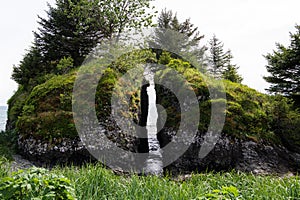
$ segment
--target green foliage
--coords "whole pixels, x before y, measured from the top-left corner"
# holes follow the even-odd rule
[[[9,173],[10,164],[9,162],[10,160],[6,158],[8,157],[3,156],[2,157],[0,153],[0,179],[4,178],[2,177],[7,177]]]
[[[215,78],[223,78],[227,80],[229,80],[233,82],[239,83],[243,80],[241,76],[237,73],[238,68],[237,66],[232,64],[231,62],[233,58],[232,54],[230,50],[224,52],[224,44],[214,35],[212,39],[209,42],[210,48],[210,52],[208,60],[209,62],[208,70],[211,75]]]
[[[22,111],[19,110],[16,126],[18,133],[25,137],[31,135],[40,138],[47,139],[56,137],[59,138],[64,137],[68,137],[72,138],[77,136],[77,132],[73,121],[72,106],[72,96],[73,86],[75,79],[75,72],[64,75],[54,76],[49,80],[44,83],[39,85],[35,87],[25,100],[22,100],[26,102],[23,104]]]
[[[40,139],[62,138],[64,137],[73,138],[78,136],[73,120],[72,107],[72,97],[73,87],[76,76],[76,70],[63,75],[56,75],[44,83],[34,87],[22,105],[22,111],[19,110],[17,124],[18,133],[24,137],[33,136]],[[123,55],[109,66],[103,73],[103,75],[97,86],[95,107],[98,119],[105,120],[110,116],[111,112],[110,104],[113,91],[117,93],[118,97],[128,104],[130,109],[128,116],[132,118],[136,121],[138,120],[139,100],[140,102],[139,92],[140,88],[133,88],[126,94],[115,88],[118,82],[124,73],[140,64],[146,63],[148,61],[155,61],[155,55],[150,51],[134,51],[129,54]],[[87,66],[89,73],[93,74],[93,70],[98,70],[91,66]],[[127,81],[127,86],[131,87]]]
[[[239,196],[239,193],[237,188],[233,186],[226,187],[222,186],[222,189],[216,189],[211,192],[213,193],[209,193],[204,196],[209,199],[216,199],[220,200],[235,199]]]
[[[132,51],[131,53],[122,55],[105,70],[97,86],[96,97],[96,110],[98,119],[104,120],[111,115],[111,102],[113,91],[120,101],[116,102],[122,104],[130,109],[125,114],[123,110],[119,110],[119,116],[123,116],[128,117],[135,121],[138,121],[138,115],[140,107],[140,87],[142,80],[141,76],[140,76],[143,72],[143,68],[136,66],[144,64],[148,62],[156,62],[155,54],[148,50],[144,50],[140,51]],[[129,80],[135,80],[135,85],[131,83],[130,81],[122,79],[124,74],[126,75]],[[128,71],[134,69],[137,74],[127,73]],[[126,91],[122,90],[122,88],[126,87]],[[138,78],[135,76],[138,75]],[[138,88],[136,85],[139,85]]]
[[[39,27],[38,31],[34,32],[35,39],[33,45],[28,51],[18,66],[14,66],[12,77],[16,82],[25,87],[29,91],[35,86],[44,82],[40,78],[52,73],[55,74],[65,74],[72,66],[77,67],[81,65],[87,55],[103,40],[111,37],[122,32],[127,29],[145,27],[153,25],[152,20],[154,14],[145,12],[149,9],[155,9],[149,5],[151,0],[144,0],[140,1],[134,0],[125,1],[117,0],[104,1],[96,0],[56,0],[54,8],[48,4],[47,18],[39,17]]]
[[[8,116],[7,114],[8,119],[7,122],[8,122],[7,126],[8,130],[12,130],[16,127],[16,123],[21,113],[22,113],[23,107],[29,94],[28,93],[24,88],[23,86],[19,86],[18,90],[15,93],[8,101]]]
[[[54,7],[48,5],[49,9],[47,12],[48,17],[47,19],[39,17],[39,21],[40,27],[38,32],[35,32],[35,45],[43,55],[43,62],[47,64],[48,68],[47,71],[48,73],[53,71],[60,60],[65,57],[71,57],[74,61],[74,65],[77,66],[81,65],[85,57],[96,45],[103,36],[100,25],[97,20],[101,19],[98,10],[98,1],[93,1],[81,0],[77,1],[71,0],[66,1],[64,0],[56,0],[56,6]]]
[[[243,139],[249,139],[257,142],[264,141],[274,144],[280,144],[281,140],[278,134],[274,131],[275,127],[273,122],[277,115],[271,110],[275,105],[273,100],[268,95],[262,94],[246,86],[228,81],[224,81],[223,83],[225,87],[226,99],[222,99],[210,100],[210,96],[208,86],[209,86],[215,90],[220,90],[220,88],[217,80],[213,79],[209,79],[202,74],[186,62],[179,59],[171,58],[170,54],[164,52],[160,58],[159,62],[169,67],[163,71],[160,71],[156,73],[157,78],[163,79],[166,77],[174,82],[174,84],[179,83],[174,76],[170,77],[170,68],[175,70],[183,76],[189,86],[195,93],[199,100],[200,115],[199,130],[200,133],[206,133],[209,124],[211,119],[211,107],[212,103],[224,102],[225,100],[227,105],[225,123],[223,133],[232,136]],[[176,128],[181,117],[180,112],[176,107],[179,106],[172,94],[161,87],[157,86],[157,97],[161,104],[166,110],[168,114],[168,119],[165,126],[171,128]],[[184,85],[180,84],[176,87],[180,92],[180,88]],[[287,122],[283,126],[287,128]]]
[[[154,25],[152,21],[153,17],[155,17],[156,12],[152,13],[151,11],[149,14],[149,10],[153,10],[155,8],[150,6],[150,2],[153,0],[129,0],[125,1],[121,0],[111,0],[107,1],[99,1],[99,12],[102,13],[101,19],[102,21],[102,29],[109,39],[114,33],[118,34],[126,30],[130,30],[135,28],[138,29],[144,27],[152,26]]]
[[[226,69],[224,71],[222,77],[223,78],[232,82],[239,83],[241,83],[243,79],[238,73],[237,70],[239,68],[232,65],[228,65]]]
[[[124,31],[125,29],[136,28],[143,26],[148,26],[152,24],[152,19],[153,15],[146,13],[146,9],[151,7],[150,6],[149,0],[145,0],[139,1],[135,0],[123,1],[118,0],[104,1],[95,0],[91,1],[85,0],[71,0],[67,1],[61,0],[56,0],[56,7],[49,6],[48,19],[44,19],[40,17],[40,26],[39,33],[35,32],[35,44],[44,55],[44,61],[48,62],[57,62],[64,57],[71,57],[74,61],[74,66],[80,66],[84,59],[99,42],[105,38],[110,38],[116,33],[118,34]]]
[[[28,115],[43,112],[56,111],[63,110],[67,111],[71,111],[71,94],[73,90],[73,86],[75,79],[75,72],[73,72],[68,74],[55,76],[46,82],[35,87],[31,92],[28,98],[22,112],[23,115]]]
[[[300,199],[300,180],[299,176],[288,177],[266,176],[262,176],[237,172],[219,173],[192,174],[188,179],[183,176],[175,177],[166,176],[162,177],[152,176],[124,175],[122,176],[116,175],[110,170],[106,169],[100,164],[90,164],[78,167],[53,168],[50,172],[44,169],[32,168],[26,171],[20,171],[11,175],[7,170],[8,169],[7,160],[0,160],[0,195],[1,199],[32,199],[36,198],[45,199],[73,199],[98,199],[126,199],[130,200],[141,199],[175,199],[173,200],[182,199],[241,199],[245,200],[274,199]],[[47,194],[50,198],[45,198]]]
[[[176,14],[174,15],[172,11],[164,9],[166,10],[162,10],[160,15],[158,18],[158,29],[155,30],[155,35],[151,39],[149,43],[154,50],[157,54],[157,57],[160,57],[163,52],[161,49],[167,49],[172,52],[172,58],[178,58],[183,56],[190,61],[200,69],[203,70],[204,57],[204,53],[206,50],[205,46],[200,45],[200,43],[204,37],[204,35],[200,35],[200,33],[197,26],[196,28],[191,22],[189,18],[182,22],[179,22]]]
[[[1,131],[0,134],[0,157],[3,157],[9,160],[12,160],[12,154],[16,152],[17,148],[17,140],[18,138],[15,130],[11,130],[13,131]]]
[[[299,110],[295,110],[293,109],[293,105],[290,100],[281,96],[275,96],[272,98],[273,104],[272,109],[271,111],[273,116],[272,121],[273,119],[272,127],[275,134],[279,136],[282,142],[289,150],[293,151],[300,152],[300,114]]]
[[[97,164],[98,165],[89,165],[81,167],[75,167],[59,169],[54,169],[54,173],[61,174],[70,179],[76,186],[76,196],[80,199],[133,199],[175,199],[173,200],[182,199],[250,199],[296,199],[300,197],[299,191],[300,187],[300,180],[298,176],[287,178],[271,176],[261,176],[234,172],[226,173],[216,173],[194,174],[185,180],[180,177],[173,178],[168,176],[161,177],[153,176],[139,176],[134,174],[127,176],[119,176]],[[213,197],[209,197],[212,193]]]
[[[0,182],[0,195],[1,199],[30,200],[28,199],[43,200],[73,200],[77,199],[75,195],[75,190],[73,184],[66,178],[64,176],[55,174],[50,172],[45,169],[37,168],[32,168],[25,171],[19,171],[9,176],[2,178]]]
[[[31,47],[27,52],[22,60],[19,65],[20,66],[14,66],[13,68],[12,79],[16,81],[17,83],[26,87],[28,86],[31,79],[44,74],[45,72],[45,65],[42,64],[42,56],[40,51],[35,47]]]
[[[52,112],[48,112],[44,112],[40,113],[34,116],[30,115],[29,116],[23,115],[25,116],[20,117],[17,123],[17,127],[18,133],[24,137],[31,136],[45,140],[55,138],[63,138],[65,137],[70,138],[74,138],[78,136],[74,123],[73,118],[73,112],[60,111]]]
[[[270,108],[272,104],[267,95],[262,94],[252,89],[245,86],[227,81],[225,84],[227,100],[226,123],[225,122],[224,133],[231,134],[240,137],[254,139],[256,142],[262,139],[269,142],[274,143],[278,143],[278,137],[274,133],[271,126],[272,122],[272,116],[270,116]]]
[[[291,41],[290,46],[286,47],[280,44],[277,44],[277,50],[274,50],[273,53],[270,53],[265,56],[269,64],[266,66],[267,70],[271,75],[264,77],[267,82],[271,83],[271,87],[267,90],[272,93],[287,95],[287,96],[298,95],[300,94],[300,80],[299,78],[300,70],[299,66],[300,62],[300,26],[296,25],[297,32],[293,34],[291,32],[290,35]]]
[[[210,47],[209,48],[210,52],[209,59],[209,71],[212,76],[216,78],[221,78],[221,76],[225,68],[225,66],[228,61],[228,56],[227,52],[224,52],[224,44],[214,35],[212,39],[209,42]]]
[[[65,74],[70,71],[73,67],[73,64],[74,60],[70,57],[65,57],[61,59],[58,64],[56,68],[57,68],[57,73],[60,74]]]

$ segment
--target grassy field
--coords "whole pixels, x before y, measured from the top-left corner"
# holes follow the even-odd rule
[[[228,173],[216,173],[196,174],[187,180],[183,181],[179,181],[166,177],[161,178],[153,176],[146,177],[133,175],[129,177],[119,176],[114,175],[111,171],[104,169],[100,166],[93,166],[92,165],[79,169],[74,168],[56,169],[53,171],[56,173],[61,173],[75,183],[77,198],[82,199],[167,199],[242,199],[300,199],[300,181],[299,177],[283,178],[268,176],[255,176],[250,174],[238,173],[234,172]]]
[[[257,176],[249,174],[235,172],[225,173],[215,173],[195,174],[185,180],[180,180],[177,178],[149,176],[126,175],[123,176],[115,175],[112,171],[105,169],[100,165],[88,165],[80,167],[55,168],[48,172],[51,174],[62,175],[69,179],[74,187],[77,198],[83,200],[118,199],[122,200],[127,199],[149,199],[170,200],[181,199],[179,200],[189,199],[262,199],[300,199],[300,180],[298,176],[286,178],[271,176]],[[0,174],[2,177],[7,176],[11,176],[2,165]]]

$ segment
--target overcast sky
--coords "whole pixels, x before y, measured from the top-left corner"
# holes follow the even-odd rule
[[[275,43],[278,42],[285,45],[289,45],[289,32],[295,32],[295,27],[296,23],[300,24],[300,0],[183,0],[155,0],[154,4],[159,11],[164,8],[170,9],[177,13],[178,17],[181,21],[187,18],[191,18],[191,22],[196,25],[201,33],[205,35],[204,45],[215,34],[225,45],[225,49],[231,49],[234,57],[234,63],[241,67],[239,72],[244,78],[243,83],[262,92],[269,86],[262,77],[267,74],[265,67],[267,63],[263,56],[275,49]],[[33,40],[33,36],[32,31],[37,30],[37,15],[45,16],[45,10],[47,10],[47,1],[52,5],[56,0],[34,0],[18,1],[12,0],[2,2],[0,8],[0,25],[1,29],[0,36],[0,54],[1,58],[0,69],[0,105],[5,105],[7,101],[17,88],[17,84],[10,79],[13,65],[17,65]]]

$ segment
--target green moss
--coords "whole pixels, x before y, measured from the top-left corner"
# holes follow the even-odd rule
[[[244,85],[225,80],[223,84],[225,88],[226,99],[219,99],[213,100],[214,103],[226,101],[226,115],[223,133],[232,136],[243,139],[251,139],[257,141],[261,141],[280,144],[280,140],[277,134],[272,129],[273,120],[272,107],[274,103],[270,98],[270,96],[259,92]],[[208,88],[215,91],[222,92],[223,88],[218,80],[211,79],[184,62],[177,59],[173,59],[164,55],[162,61],[159,61],[170,67],[156,74],[157,79],[170,79],[171,68],[175,70],[184,77],[189,86],[195,93],[199,100],[200,116],[199,130],[201,134],[206,132],[211,118],[211,108],[212,102],[210,99],[210,93]],[[166,126],[175,128],[180,120],[180,110],[173,108],[176,107],[174,99],[172,101],[171,95],[160,87],[157,94],[163,96],[162,104],[169,113],[173,113],[169,117],[166,123]],[[183,84],[177,86],[179,89],[183,87]],[[168,93],[168,97],[166,99],[166,93]],[[171,77],[171,79],[175,79],[175,77]]]
[[[69,74],[56,76],[44,83],[35,87],[30,94],[23,109],[23,115],[31,115],[36,113],[63,110],[67,111],[71,111],[71,96],[75,79],[75,72]]]
[[[25,89],[21,86],[20,86],[13,96],[9,99],[8,104],[8,124],[8,128],[9,130],[13,130],[16,126],[16,125],[18,118],[22,112],[24,106],[27,98],[29,94],[28,91],[24,90]]]
[[[26,97],[22,99],[22,104],[17,108],[19,108],[15,113],[17,124],[17,131],[24,137],[32,136],[39,139],[60,138],[65,137],[72,138],[77,137],[77,134],[73,119],[72,110],[72,93],[77,71],[73,69],[73,71],[63,75],[55,75],[45,82],[34,87],[30,93],[28,93]],[[122,92],[116,85],[124,73],[140,64],[144,63],[154,55],[149,51],[142,51],[140,52],[134,52],[131,54],[122,55],[119,59],[107,67],[99,81],[96,93],[95,105],[96,111],[99,120],[105,120],[111,113],[110,103],[113,92],[118,96],[121,102],[125,102],[129,107],[129,111],[125,117],[129,117],[137,122],[140,98],[140,88],[136,88],[126,83],[126,86],[131,90],[127,93]],[[98,68],[92,66],[93,63],[85,68],[89,74],[93,74]]]
[[[228,81],[224,81],[226,99],[220,99],[214,100],[214,103],[226,101],[226,117],[223,132],[225,134],[244,139],[251,139],[257,141],[265,141],[279,144],[284,138],[288,141],[295,141],[296,146],[300,146],[299,127],[299,118],[300,114],[296,111],[292,112],[291,107],[289,102],[285,102],[285,98],[277,99],[268,95],[260,93],[244,85]],[[63,75],[51,75],[49,80],[33,88],[32,92],[26,91],[21,86],[9,102],[9,107],[8,116],[13,128],[17,125],[19,133],[25,137],[30,135],[43,138],[58,137],[76,137],[77,133],[74,125],[72,113],[72,98],[73,86],[76,76],[76,70]],[[140,105],[140,88],[138,88],[128,82],[124,83],[120,79],[127,71],[135,68],[138,64],[142,64],[146,62],[157,62],[152,52],[148,51],[134,51],[133,53],[124,55],[107,67],[102,76],[97,87],[96,94],[95,105],[97,116],[100,121],[107,119],[111,113],[111,99],[114,91],[119,99],[119,103],[128,106],[130,110],[120,113],[120,114],[137,122]],[[173,59],[166,54],[162,54],[161,59],[158,63],[166,64],[167,68],[156,73],[156,78],[161,80],[166,79],[173,82],[178,93],[183,94],[184,90],[188,89],[194,91],[199,100],[200,117],[199,130],[202,134],[206,132],[211,119],[211,103],[209,89],[210,88],[216,91],[223,91],[220,82],[209,78],[202,74],[188,63],[179,59]],[[178,127],[181,116],[180,110],[176,96],[171,91],[167,91],[162,87],[157,86],[157,94],[162,96],[161,100],[161,104],[166,110],[168,114],[167,127]],[[184,77],[185,81],[179,82],[177,76],[170,76],[172,70],[177,71],[180,75]],[[98,70],[92,67],[85,68],[89,73],[93,74],[93,70]],[[122,83],[129,88],[127,92],[121,90]]]
[[[35,116],[29,115],[30,116],[23,115],[25,116],[20,117],[17,123],[17,128],[20,134],[21,134],[25,137],[28,136],[32,136],[36,138],[44,139],[57,138],[64,138],[62,137],[74,138],[78,136],[73,120],[73,116],[72,112],[60,111],[52,112],[47,112],[39,113]]]

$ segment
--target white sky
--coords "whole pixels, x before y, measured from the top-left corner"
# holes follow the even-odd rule
[[[234,63],[241,67],[239,72],[244,78],[243,83],[262,92],[269,86],[262,77],[267,74],[265,67],[266,61],[263,56],[275,49],[275,41],[285,45],[289,45],[289,32],[295,32],[295,27],[296,23],[300,24],[300,0],[192,0],[157,0],[153,3],[158,11],[164,8],[170,9],[177,13],[180,20],[191,18],[191,22],[195,24],[199,29],[200,33],[205,35],[205,40],[204,44],[215,34],[225,45],[225,49],[231,49],[234,57]],[[37,15],[45,16],[45,10],[47,10],[47,1],[51,4],[56,0],[33,0],[19,1],[11,0],[9,1],[2,1],[0,7],[0,56],[1,60],[0,67],[0,105],[5,105],[7,101],[17,88],[17,84],[10,79],[13,65],[17,65],[33,40],[33,36],[32,31],[37,30]]]

